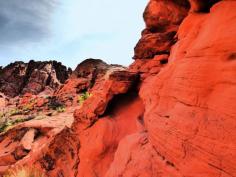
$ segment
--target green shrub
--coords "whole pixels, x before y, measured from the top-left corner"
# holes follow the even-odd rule
[[[58,113],[62,113],[66,111],[66,108],[62,106],[58,107],[57,106],[56,110]]]
[[[1,125],[0,126],[0,133],[7,131],[12,125],[12,122],[10,121],[6,121]]]
[[[86,91],[86,92],[81,93],[78,97],[78,102],[81,106],[82,105],[84,101],[88,99],[88,98],[92,96],[92,94],[90,94],[90,93]]]
[[[11,128],[13,126],[19,123],[25,122],[27,120],[20,118],[18,118],[14,120],[7,120],[3,123],[2,124],[1,126],[0,124],[0,133],[5,132]]]
[[[14,124],[25,122],[27,120],[20,118],[18,118],[14,120],[13,123]]]
[[[22,108],[23,111],[26,112],[33,110],[34,106],[34,103],[31,103],[24,105]]]
[[[15,108],[16,109],[12,109],[9,113],[9,116],[12,116],[22,114],[22,110]]]

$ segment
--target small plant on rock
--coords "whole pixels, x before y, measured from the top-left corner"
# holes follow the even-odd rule
[[[31,103],[24,105],[22,108],[22,109],[24,112],[28,112],[32,110],[33,110],[34,106],[34,104],[32,103]]]
[[[62,113],[66,111],[66,108],[62,106],[58,107],[57,106],[56,110],[58,113]]]
[[[0,133],[8,131],[11,127],[19,123],[21,123],[27,121],[27,120],[22,118],[18,118],[14,120],[5,120],[5,122],[3,122],[0,126]]]
[[[13,125],[11,121],[6,121],[0,125],[0,133],[5,132]]]
[[[86,91],[86,92],[81,93],[78,97],[78,102],[81,106],[82,105],[84,101],[88,99],[88,98],[92,96],[92,94]]]
[[[18,115],[22,114],[22,110],[15,108],[16,109],[12,109],[9,113],[10,116]]]

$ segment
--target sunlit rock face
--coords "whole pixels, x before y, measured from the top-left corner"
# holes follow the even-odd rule
[[[135,62],[131,65],[131,69],[139,72],[143,77],[139,94],[144,102],[145,108],[144,118],[145,132],[128,136],[121,141],[115,154],[114,160],[107,173],[107,176],[155,176],[159,177],[174,176],[189,176],[193,177],[202,176],[212,177],[219,176],[235,176],[236,172],[234,159],[236,158],[236,150],[234,149],[236,137],[235,125],[236,109],[235,95],[236,91],[235,82],[236,69],[235,56],[235,31],[236,25],[235,20],[236,14],[234,10],[236,5],[235,1],[224,1],[216,3],[216,1],[191,1],[190,11],[183,20],[178,27],[175,42],[170,48],[170,53],[163,55],[163,53],[152,55],[146,58],[142,56],[138,57]],[[151,47],[159,46],[151,42]],[[149,45],[149,42],[145,42],[145,46]],[[166,62],[159,62],[164,59]],[[158,48],[158,52],[163,51]],[[156,68],[153,72],[150,70]],[[144,51],[148,51],[146,47]]]
[[[65,106],[66,110],[62,113],[38,120],[32,120],[16,125],[11,129],[0,135],[0,173],[4,173],[7,169],[16,167],[20,165],[32,165],[50,177],[66,176],[71,177],[131,177],[135,176],[150,177],[229,177],[236,176],[236,128],[236,52],[236,1],[212,1],[150,0],[144,14],[146,28],[142,33],[142,37],[135,48],[134,62],[127,68],[117,65],[109,65],[101,60],[93,59],[86,60],[78,65],[71,75],[58,80],[61,84],[51,96]],[[14,73],[19,84],[27,71],[27,65],[18,62],[16,69],[9,70],[9,83],[16,83],[10,76]],[[47,64],[32,75],[32,85],[24,87],[27,91],[36,91],[38,87],[34,87],[34,78],[45,78],[44,71],[48,71],[51,65]],[[51,100],[46,100],[43,105],[38,97],[41,111]],[[24,104],[32,95],[25,95],[19,104]],[[56,82],[49,82],[49,86],[53,89]],[[82,102],[77,99],[84,95]],[[6,97],[3,95],[3,106]],[[6,72],[3,67],[0,72]]]

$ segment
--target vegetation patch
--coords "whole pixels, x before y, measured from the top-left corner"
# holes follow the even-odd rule
[[[92,94],[86,91],[86,92],[81,93],[78,97],[78,101],[77,102],[81,105],[82,105],[84,101],[88,99],[88,98],[92,96]]]
[[[22,107],[23,112],[25,112],[25,113],[30,111],[34,109],[34,103],[32,102],[28,104],[27,104]]]
[[[62,113],[66,111],[66,108],[63,106],[59,106],[61,107],[57,107],[56,110],[58,113]]]
[[[15,125],[19,123],[21,123],[26,121],[29,119],[16,118],[18,119],[12,120],[7,120],[0,125],[0,133],[5,132],[7,131]]]
[[[17,108],[11,110],[10,109],[9,116],[13,116],[22,114],[22,110]]]

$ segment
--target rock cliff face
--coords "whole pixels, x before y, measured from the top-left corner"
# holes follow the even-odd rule
[[[145,10],[144,15],[144,19],[146,23],[146,27],[142,33],[142,37],[139,41],[135,48],[135,52],[134,59],[148,59],[152,58],[156,55],[163,54],[169,54],[171,47],[176,41],[175,37],[178,27],[184,18],[187,14],[190,6],[187,0],[180,1],[172,1],[164,0],[166,1],[151,0]]]
[[[43,62],[36,62],[32,60],[29,63],[17,62],[11,64],[0,70],[0,91],[9,96],[12,97],[16,96],[20,94],[29,93],[37,94],[41,92],[47,88],[54,90],[56,89],[67,80],[71,72],[71,71],[61,64],[55,61]]]
[[[236,86],[236,1],[200,0],[185,1],[181,0],[150,0],[144,14],[146,29],[142,32],[142,37],[135,48],[134,62],[129,68],[113,65],[109,65],[99,60],[90,59],[86,60],[79,65],[69,78],[51,97],[63,104],[68,110],[61,114],[40,120],[31,120],[20,124],[0,135],[0,172],[4,173],[7,169],[29,164],[42,171],[48,176],[57,177],[65,176],[72,177],[174,177],[232,177],[236,176]],[[21,64],[21,68],[11,73],[18,73],[16,79],[21,80],[21,73],[27,69]]]

